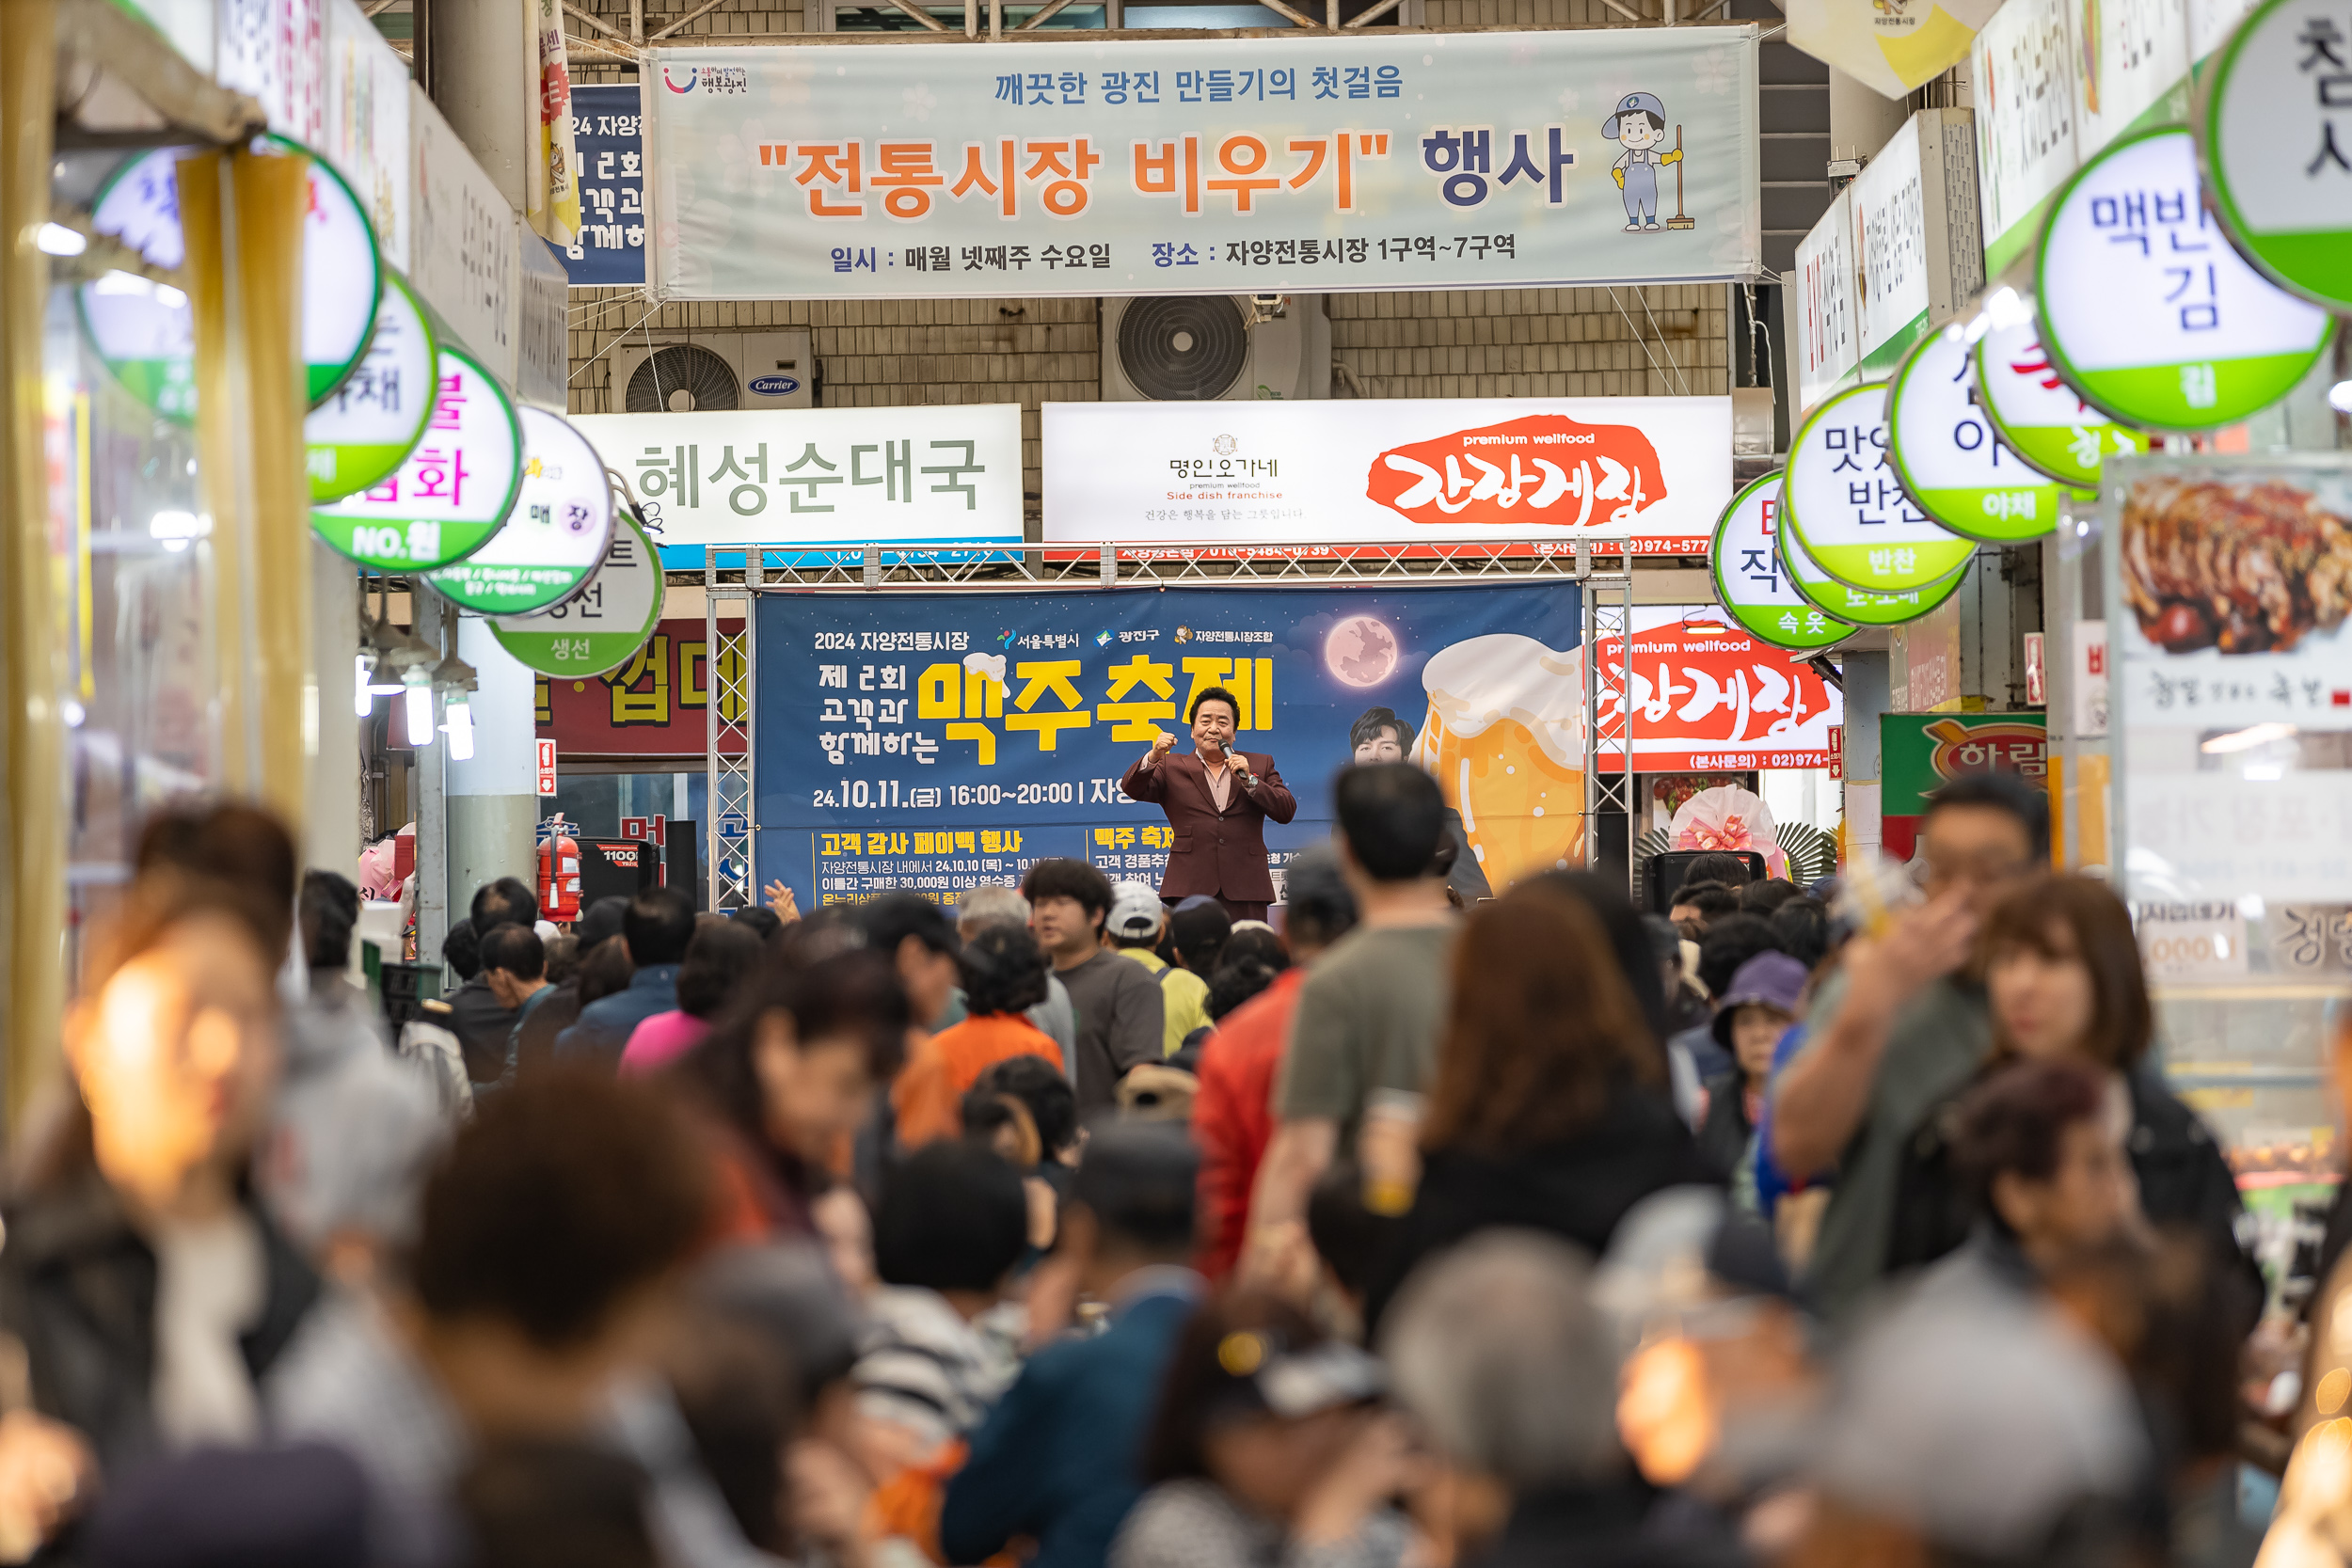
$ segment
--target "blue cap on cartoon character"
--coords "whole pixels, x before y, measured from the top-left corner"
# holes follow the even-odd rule
[[[1626,95],[1616,106],[1616,110],[1603,123],[1603,134],[1606,139],[1620,139],[1620,121],[1623,117],[1646,111],[1662,122],[1665,115],[1665,106],[1657,96],[1645,92],[1633,92]]]

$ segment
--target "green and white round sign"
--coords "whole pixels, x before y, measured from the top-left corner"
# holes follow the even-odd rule
[[[1716,525],[1709,550],[1710,578],[1718,603],[1739,625],[1761,641],[1791,651],[1811,652],[1831,647],[1854,632],[1852,625],[1831,617],[1795,593],[1774,546],[1783,476],[1777,471],[1749,483],[1737,493]]]
[[[515,407],[496,380],[465,349],[443,342],[437,352],[437,382],[423,436],[397,470],[380,483],[335,502],[311,508],[312,530],[340,553],[376,570],[408,572],[438,567],[468,557],[486,544],[511,512],[522,480],[521,432]]]
[[[304,230],[301,337],[309,403],[314,407],[338,387],[364,356],[375,319],[383,272],[373,229],[357,194],[324,157],[287,138],[267,133],[254,146],[309,159],[309,205]],[[81,285],[76,301],[87,336],[109,369],[134,396],[168,417],[187,423],[194,416],[193,320],[185,293],[124,273],[113,273]],[[176,163],[193,150],[167,147],[131,157],[102,183],[92,210],[95,230],[118,237],[157,267],[179,268],[186,256],[178,206]]]
[[[1942,581],[1969,558],[1973,544],[1949,532],[1915,507],[1889,458],[1885,384],[1872,382],[1836,393],[1817,405],[1791,438],[1781,526],[1795,533],[1811,560],[1836,580],[1868,593],[1902,594]]]
[[[422,307],[402,277],[388,268],[373,336],[363,362],[307,417],[304,426],[311,501],[332,501],[373,486],[396,470],[421,439],[435,404],[437,341]]]
[[[2347,61],[2352,61],[2352,18],[2339,9],[2280,0],[2264,0],[2243,20],[2205,68],[2192,116],[2205,182],[2217,216],[2245,260],[2288,292],[2339,310],[2352,310],[2352,123],[2338,122],[2336,113],[2352,103]]]
[[[1979,405],[1971,350],[1962,327],[1956,323],[1928,336],[1911,349],[1898,367],[1888,392],[1889,453],[1902,485],[1922,512],[1953,532],[1982,542],[2005,544],[2042,537],[2056,529],[2061,498],[2061,486],[2023,462],[2000,438]]]
[[[2276,286],[2236,253],[2206,211],[2192,134],[2186,126],[2169,126],[2123,136],[2089,161],[2058,192],[2036,255],[2036,283],[2042,337],[2055,370],[2090,404],[2122,422],[2157,430],[2201,431],[2238,421],[2278,401],[2308,373],[2333,336],[2328,311]],[[2270,155],[2275,162],[2287,156],[2274,116]]]
[[[1979,404],[1997,436],[2027,465],[2072,489],[2096,491],[2105,459],[2109,454],[2147,452],[2150,442],[2144,432],[2115,422],[2089,404],[2060,377],[2042,343],[2039,326],[2030,318],[2014,325],[1991,329],[1977,342],[1974,356]]]
[[[1775,531],[1774,539],[1790,584],[1803,600],[1833,617],[1858,626],[1888,626],[1917,619],[1936,610],[1957,591],[1966,573],[1966,562],[1941,582],[1898,594],[1878,594],[1855,590],[1829,577],[1813,562],[1793,531],[1784,527]]]
[[[561,416],[527,405],[519,411],[524,456],[520,490],[509,516],[486,544],[461,562],[429,573],[426,580],[437,594],[462,608],[495,616],[531,614],[571,598],[597,572],[613,536],[614,505],[602,460],[585,436]]]
[[[602,563],[580,594],[540,613],[493,619],[493,636],[517,660],[536,672],[553,676],[584,677],[606,673],[628,661],[655,632],[663,609],[664,580],[659,551],[633,516],[622,516]]]

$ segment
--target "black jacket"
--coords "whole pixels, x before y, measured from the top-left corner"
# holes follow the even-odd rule
[[[0,1249],[0,1330],[21,1341],[28,1357],[34,1408],[78,1430],[90,1441],[104,1473],[116,1476],[162,1449],[151,1399],[156,1366],[157,1259],[110,1186],[93,1170],[10,1205],[6,1213],[7,1245]],[[261,1206],[246,1205],[262,1241],[265,1278],[263,1315],[241,1341],[246,1364],[256,1383],[282,1353],[320,1292],[319,1276],[270,1222]]]
[[[1700,1156],[1722,1181],[1730,1182],[1750,1147],[1755,1130],[1747,1116],[1744,1076],[1736,1070],[1707,1081],[1708,1107],[1694,1138]]]
[[[1414,1206],[1399,1222],[1369,1291],[1368,1323],[1375,1324],[1403,1281],[1422,1259],[1480,1230],[1495,1227],[1530,1228],[1560,1236],[1599,1256],[1625,1212],[1644,1197],[1669,1187],[1692,1184],[1719,1185],[1665,1094],[1628,1084],[1615,1089],[1595,1121],[1567,1137],[1501,1158],[1453,1147],[1428,1152]]]
[[[1672,1529],[1662,1527],[1651,1506],[1653,1497],[1638,1480],[1629,1477],[1618,1484],[1536,1491],[1516,1499],[1504,1528],[1486,1552],[1470,1560],[1473,1568],[1733,1568],[1748,1560],[1731,1538],[1710,1530]]]

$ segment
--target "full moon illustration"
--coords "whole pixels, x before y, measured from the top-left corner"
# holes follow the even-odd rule
[[[1394,633],[1384,622],[1370,616],[1355,616],[1340,622],[1327,636],[1324,652],[1327,667],[1342,683],[1358,688],[1371,688],[1382,684],[1396,671],[1399,646]]]

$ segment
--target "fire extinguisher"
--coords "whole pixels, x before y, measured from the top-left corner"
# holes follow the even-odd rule
[[[550,822],[550,832],[538,848],[538,893],[542,918],[564,925],[577,920],[580,912],[580,857],[573,828],[558,814]]]

